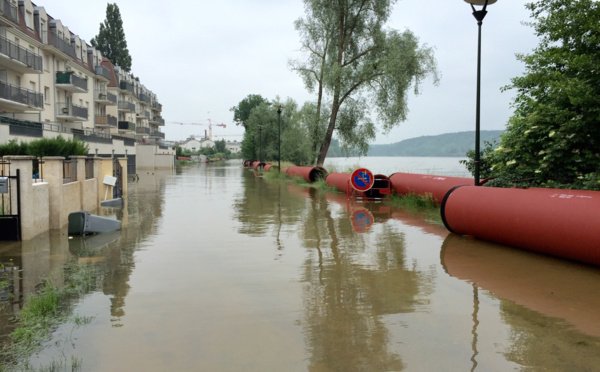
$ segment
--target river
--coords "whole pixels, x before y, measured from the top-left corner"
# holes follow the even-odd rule
[[[123,228],[119,233],[88,238],[69,238],[64,230],[21,243],[0,243],[0,262],[13,262],[22,270],[18,296],[33,292],[38,281],[71,260],[101,266],[104,273],[96,289],[73,304],[71,320],[58,327],[40,352],[30,358],[29,364],[38,368],[75,357],[81,361],[81,371],[504,371],[509,370],[554,371],[595,371],[600,363],[600,269],[451,234],[443,226],[428,221],[418,214],[390,208],[385,202],[356,204],[346,200],[344,195],[327,193],[289,183],[262,178],[236,161],[186,166],[171,172],[142,172],[138,182],[131,183],[124,209],[104,209],[99,212],[122,220]],[[453,158],[409,159],[394,158],[389,165],[374,158],[362,158],[357,163],[381,174],[427,168],[428,173],[457,175],[455,169],[439,169],[441,163],[459,161]],[[355,159],[333,159],[337,166],[354,165]],[[86,324],[76,325],[74,317],[89,319]]]

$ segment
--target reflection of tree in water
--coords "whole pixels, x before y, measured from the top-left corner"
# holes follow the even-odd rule
[[[326,201],[313,199],[313,207],[308,213],[309,217],[301,233],[306,247],[314,249],[306,260],[304,276],[305,335],[311,354],[310,371],[381,371],[400,370],[405,367],[399,356],[388,348],[388,330],[380,319],[381,315],[412,312],[431,291],[433,279],[431,274],[423,274],[406,263],[404,236],[387,224],[380,224],[375,234],[354,234],[350,221],[344,213],[336,220]]]
[[[106,268],[103,283],[103,293],[111,297],[111,315],[116,323],[120,317],[124,316],[123,308],[125,304],[125,299],[130,288],[129,283],[129,278],[135,266],[134,257],[135,250],[156,228],[159,223],[164,203],[164,194],[165,178],[160,175],[141,175],[140,181],[136,184],[130,184],[130,194],[126,206],[127,210],[117,212],[117,219],[122,220],[127,219],[127,224],[121,231],[121,240],[106,250],[105,261]],[[121,326],[118,322],[113,326]]]
[[[254,236],[262,236],[274,226],[289,225],[295,225],[302,217],[306,210],[306,197],[299,195],[295,195],[287,190],[289,185],[277,180],[272,181],[254,176],[251,172],[244,172],[243,183],[243,193],[235,199],[233,207],[234,211],[234,216],[241,224],[239,233]],[[308,193],[310,189],[293,185],[301,190],[304,189]]]
[[[505,355],[507,359],[531,370],[556,371],[597,371],[600,364],[600,339],[585,335],[575,330],[562,319],[545,316],[508,300],[500,300],[500,308],[503,319],[511,328],[510,340]]]

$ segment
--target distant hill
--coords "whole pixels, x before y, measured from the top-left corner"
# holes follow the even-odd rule
[[[465,157],[468,150],[474,149],[475,135],[475,131],[469,131],[465,132],[461,132],[430,136],[425,136],[404,140],[396,143],[383,145],[371,145],[367,156],[412,156],[425,157],[429,156],[434,157]],[[503,130],[486,130],[480,132],[481,143],[482,149],[485,141],[492,141],[496,139],[498,144]],[[328,156],[333,157],[340,156],[344,156],[337,145],[337,141],[333,141]]]

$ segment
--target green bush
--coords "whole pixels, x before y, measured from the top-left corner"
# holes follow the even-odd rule
[[[0,145],[0,156],[11,155],[29,155],[38,157],[51,156],[60,156],[64,157],[75,156],[84,156],[88,154],[89,150],[89,145],[82,141],[77,139],[73,139],[67,140],[60,136],[59,137],[52,139],[45,138],[27,143],[21,142],[19,145],[16,140],[11,140],[8,144]]]

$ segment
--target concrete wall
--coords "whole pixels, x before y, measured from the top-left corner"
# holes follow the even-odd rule
[[[10,173],[15,176],[18,169],[20,173],[20,196],[21,206],[20,210],[21,220],[22,240],[28,240],[49,230],[60,229],[68,224],[68,214],[85,209],[94,213],[99,207],[100,200],[104,200],[104,189],[100,187],[105,174],[112,175],[113,159],[94,158],[94,178],[85,180],[85,157],[73,157],[72,161],[77,161],[77,180],[63,185],[63,157],[44,157],[40,166],[43,179],[35,183],[31,176],[32,172],[32,161],[35,157],[27,156],[5,156],[4,160],[10,161]],[[126,158],[118,159],[123,168],[123,195],[127,194],[127,186]],[[13,205],[16,205],[16,195],[14,195]],[[112,198],[112,188],[109,192],[109,198]]]
[[[160,149],[157,145],[138,145],[136,148],[136,168],[141,170],[148,169],[174,169],[174,161],[175,151],[173,150]]]

